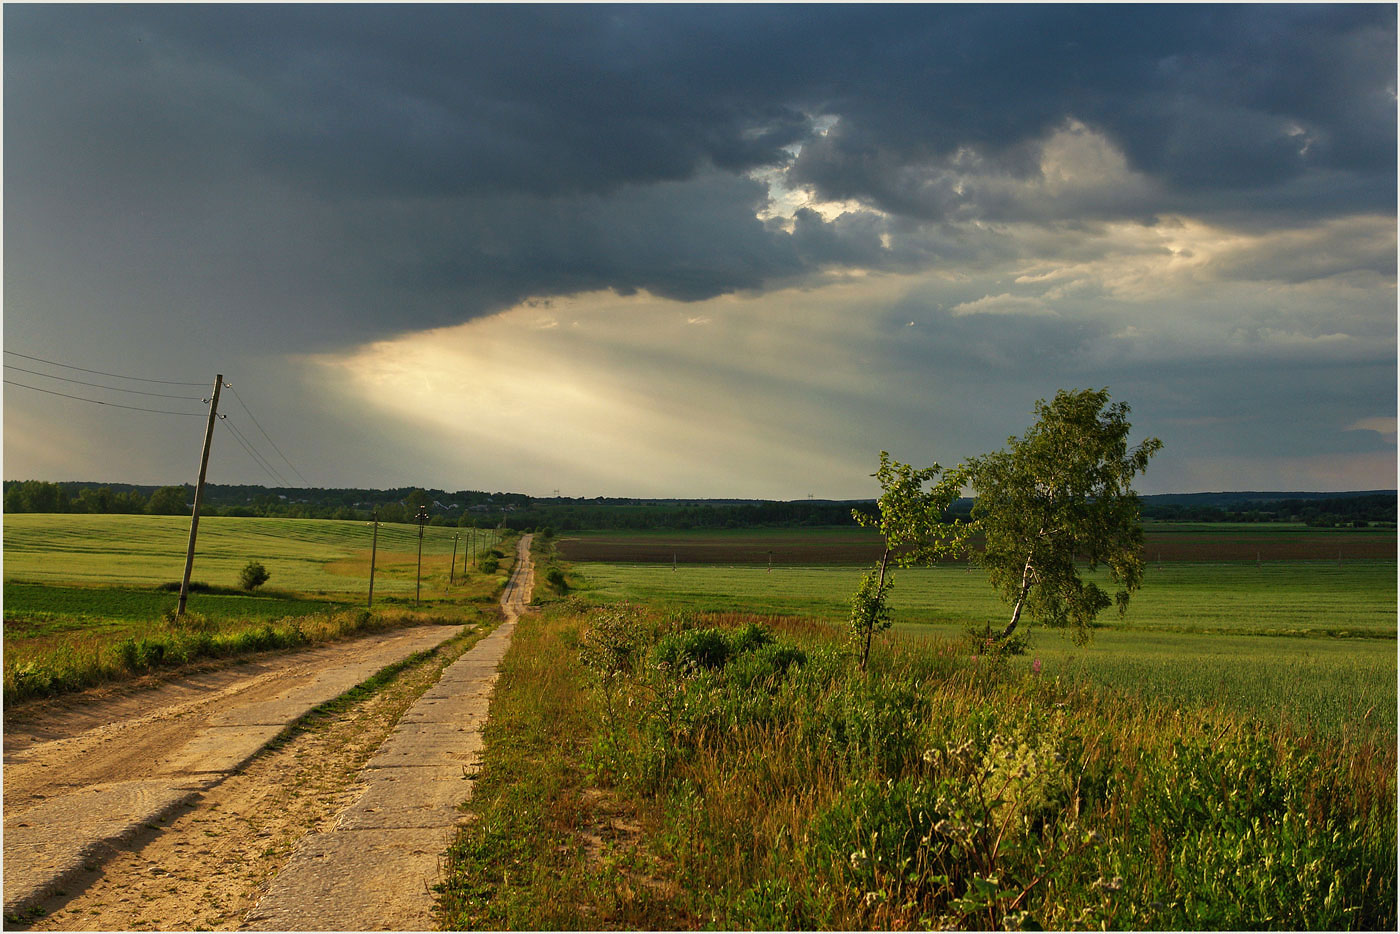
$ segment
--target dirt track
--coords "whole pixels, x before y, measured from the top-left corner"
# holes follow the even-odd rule
[[[400,675],[388,687],[318,727],[265,750],[266,743],[313,706],[338,695],[387,665],[450,639],[458,627],[431,626],[370,637],[184,677],[150,690],[27,707],[7,714],[4,755],[4,896],[6,913],[28,911],[33,929],[236,929],[305,835],[324,829],[366,789],[357,776],[411,705],[461,652],[434,658]],[[512,610],[518,611],[522,594],[508,592]]]

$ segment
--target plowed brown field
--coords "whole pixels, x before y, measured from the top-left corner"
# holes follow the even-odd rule
[[[567,561],[617,563],[672,563],[723,565],[760,565],[770,563],[779,566],[864,565],[879,559],[882,550],[876,533],[861,529],[818,529],[810,530],[746,530],[737,532],[601,533],[559,540],[559,551]],[[1147,528],[1144,555],[1150,561],[1240,562],[1244,561],[1319,560],[1392,560],[1397,557],[1395,530],[1375,529],[1340,530],[1261,525],[1252,527],[1231,526],[1205,530],[1200,526]]]

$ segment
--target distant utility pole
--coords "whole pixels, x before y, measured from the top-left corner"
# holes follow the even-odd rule
[[[372,608],[375,569],[377,552],[377,534],[379,522],[377,516],[377,509],[374,509],[372,513],[373,534],[372,543],[371,565],[369,579],[369,583],[368,608]]]
[[[426,508],[426,506],[420,506],[419,511],[416,517],[419,526],[417,575],[415,593],[415,606],[419,602],[421,594],[421,579],[422,547],[425,525],[429,518]]]
[[[177,618],[185,613],[195,551],[200,510],[217,414],[217,407],[222,386],[222,375],[218,374],[215,378],[210,403],[210,410],[203,445],[198,481],[195,490],[187,552],[176,614]]]
[[[449,585],[455,583],[455,561],[460,533],[454,533],[454,543],[451,563],[450,568]]]

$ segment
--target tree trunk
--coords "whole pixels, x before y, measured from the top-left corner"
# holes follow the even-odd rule
[[[887,546],[882,555],[876,593],[877,607],[882,606],[883,602],[883,590],[889,551]],[[867,627],[860,665],[861,672],[866,671],[876,620],[872,619]]]
[[[1018,597],[1014,605],[1013,612],[1010,622],[1003,632],[1000,638],[1004,640],[1010,636],[1018,625],[1019,619],[1031,585],[1031,577],[1032,567],[1031,558],[1028,556],[1023,572],[1023,576]]]

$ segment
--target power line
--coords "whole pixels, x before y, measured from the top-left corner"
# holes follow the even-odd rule
[[[99,405],[108,406],[145,412],[192,417],[206,417],[204,413],[194,413],[159,410],[93,399],[36,387],[8,379],[3,379],[4,384],[11,385]]]
[[[286,481],[254,448],[233,423],[225,418],[224,423],[234,435],[235,439],[258,465],[276,482],[283,486],[288,486]]]
[[[310,486],[309,482],[277,446],[243,401],[235,388],[230,384],[228,387],[250,418],[272,447],[306,486]]]
[[[12,364],[7,363],[3,365],[8,369],[52,379],[98,388],[114,391],[166,398],[182,399],[195,402],[195,398],[187,395],[152,392],[99,384],[29,369]]]
[[[89,369],[46,359],[5,349],[2,353],[82,372],[122,379],[171,385],[202,386],[207,384],[203,381],[179,381],[128,376]]]

